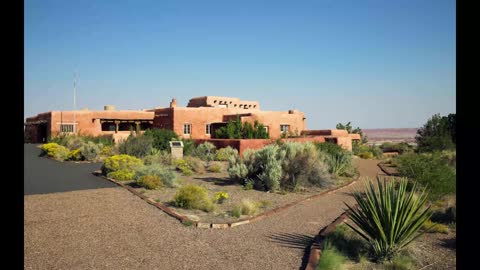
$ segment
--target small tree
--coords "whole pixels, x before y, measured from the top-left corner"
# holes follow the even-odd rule
[[[153,147],[159,150],[168,150],[170,146],[169,147],[169,142],[172,140],[179,140],[179,138],[177,134],[172,130],[164,129],[147,129],[143,135],[146,136],[153,138]]]
[[[215,131],[215,138],[234,139],[265,139],[269,137],[267,132],[262,124],[257,121],[254,122],[253,126],[247,122],[242,123],[238,115],[236,121],[229,121],[226,126],[221,127]]]
[[[417,136],[415,137],[418,147],[418,152],[428,152],[455,149],[456,133],[456,115],[452,114],[442,117],[438,114],[435,114],[425,123],[423,127],[417,130]]]

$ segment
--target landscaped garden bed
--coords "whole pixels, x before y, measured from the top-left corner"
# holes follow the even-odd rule
[[[185,216],[194,221],[198,221],[208,223],[230,223],[261,214],[273,209],[281,207],[320,193],[337,186],[351,182],[353,178],[342,177],[337,181],[337,185],[326,188],[313,187],[307,190],[294,192],[266,192],[253,189],[247,190],[237,182],[231,179],[226,171],[216,173],[209,173],[197,174],[190,176],[179,175],[178,180],[181,186],[192,185],[203,187],[207,190],[208,198],[214,198],[216,193],[221,192],[228,194],[228,198],[221,203],[214,203],[212,210],[208,212],[203,210],[193,209],[186,209],[176,206],[174,199],[176,194],[181,187],[165,188],[158,190],[152,190],[146,189],[140,186],[134,181],[130,181],[123,183],[132,187],[139,192],[148,197],[167,206],[179,214]],[[241,206],[247,209],[248,214],[241,214]],[[229,164],[224,164],[225,168]]]

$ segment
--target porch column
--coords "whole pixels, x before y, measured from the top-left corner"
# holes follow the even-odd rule
[[[142,122],[136,121],[135,120],[136,128],[136,133],[139,134],[140,132],[140,123]]]
[[[118,133],[119,129],[119,125],[120,121],[114,121],[115,125],[115,133]]]

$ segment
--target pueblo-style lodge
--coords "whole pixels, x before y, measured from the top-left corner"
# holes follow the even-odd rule
[[[141,133],[147,129],[155,128],[172,130],[181,137],[187,139],[193,139],[197,143],[208,141],[219,147],[231,146],[238,149],[241,153],[248,148],[260,148],[274,140],[282,137],[284,133],[298,135],[283,140],[292,141],[300,141],[333,142],[348,150],[352,150],[352,140],[359,140],[360,136],[356,134],[350,134],[345,130],[306,130],[306,119],[304,113],[297,110],[279,111],[261,111],[259,101],[246,101],[230,97],[204,96],[190,99],[186,107],[178,107],[175,98],[171,101],[169,107],[140,110],[116,110],[114,106],[109,105],[105,106],[103,111],[95,111],[87,109],[71,111],[53,111],[42,113],[26,119],[25,128],[25,142],[32,143],[45,143],[48,137],[63,134],[82,134],[96,136],[100,135],[111,136],[117,142],[127,138],[132,132]],[[236,120],[238,117],[243,122],[249,122],[253,124],[255,120],[264,125],[270,139],[215,139],[215,130],[227,124],[229,120]]]

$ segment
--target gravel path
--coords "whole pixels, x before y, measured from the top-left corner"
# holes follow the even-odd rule
[[[302,269],[307,259],[305,252],[309,247],[311,241],[321,228],[327,225],[344,211],[343,201],[352,203],[353,199],[346,194],[351,188],[345,189],[320,198],[304,202],[278,214],[253,223],[225,230],[187,227],[124,189],[116,188],[103,188],[59,193],[24,196],[24,253],[25,269],[250,269]],[[356,159],[362,177],[374,177],[381,172],[376,165],[378,161]],[[352,188],[362,184],[357,182]]]

